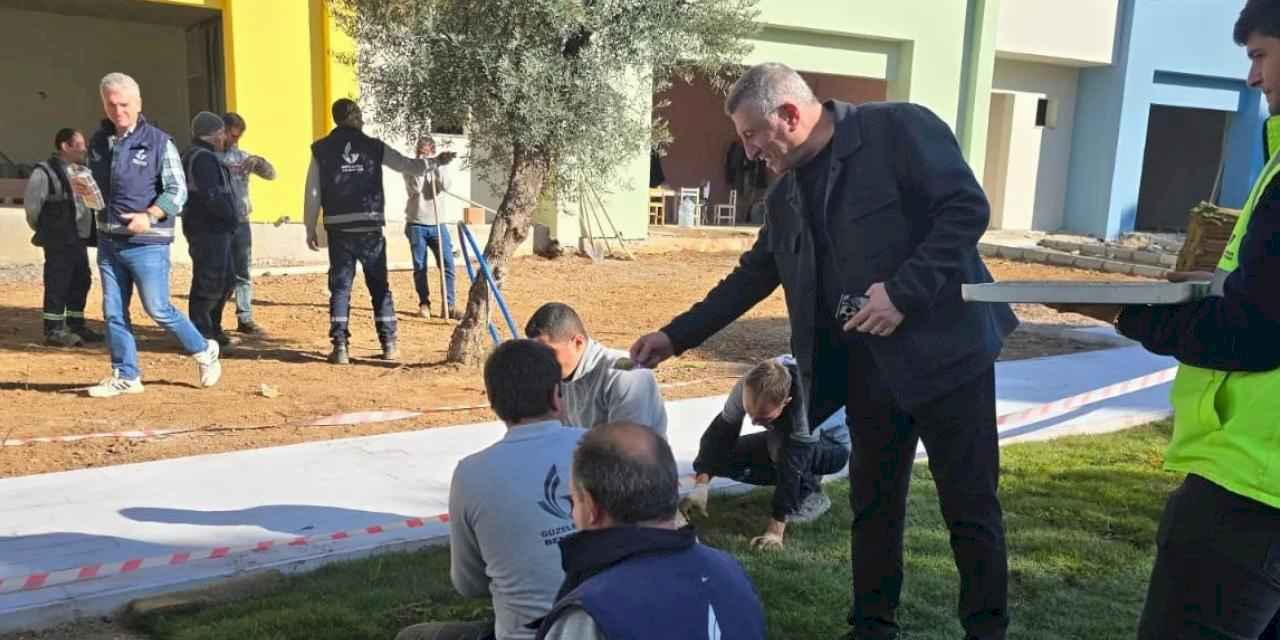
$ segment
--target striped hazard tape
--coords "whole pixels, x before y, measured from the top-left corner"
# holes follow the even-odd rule
[[[353,530],[335,532],[303,537],[282,537],[239,546],[224,546],[176,552],[164,555],[130,559],[119,562],[90,564],[68,569],[37,573],[16,577],[0,577],[0,595],[14,592],[35,590],[136,572],[146,569],[183,566],[193,562],[209,560],[221,560],[283,548],[298,548],[337,543],[386,534],[397,530],[422,528],[430,524],[447,523],[449,519],[447,513],[425,518],[410,518]]]
[[[1178,368],[1174,367],[1136,378],[1090,391],[1024,410],[1002,415],[997,420],[997,426],[1003,428],[1022,426],[1068,413],[1082,407],[1106,400],[1122,396],[1169,382],[1175,377]]]
[[[35,590],[136,572],[141,570],[183,566],[196,561],[222,560],[283,548],[313,547],[317,545],[339,543],[354,539],[380,535],[400,529],[419,529],[429,524],[448,523],[447,513],[429,517],[404,519],[360,529],[321,534],[305,537],[283,537],[240,546],[222,546],[126,560],[121,562],[91,564],[73,568],[13,577],[0,577],[0,594]],[[1067,413],[1085,406],[1163,384],[1173,379],[1177,368],[1171,368],[999,417],[998,425],[1005,429],[1036,422]],[[693,480],[692,476],[681,477],[681,485],[687,487]]]

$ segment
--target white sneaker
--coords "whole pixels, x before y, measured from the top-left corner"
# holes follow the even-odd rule
[[[201,386],[206,388],[216,385],[221,376],[222,370],[220,360],[220,349],[218,343],[213,340],[208,340],[206,350],[192,355],[198,365]]]
[[[114,371],[112,376],[104,379],[95,386],[89,388],[88,395],[95,398],[109,398],[125,394],[137,394],[145,391],[139,377],[128,379],[120,377],[118,371]]]

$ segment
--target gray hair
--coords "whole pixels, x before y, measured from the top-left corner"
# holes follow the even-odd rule
[[[123,73],[117,72],[112,72],[103,77],[100,83],[100,93],[104,95],[109,91],[116,90],[124,90],[140,97],[141,93],[140,87],[136,81],[131,77]]]
[[[669,443],[648,427],[632,423],[612,423],[589,429],[579,442],[573,456],[572,476],[575,487],[589,494],[618,525],[624,526],[668,520],[675,516],[679,500],[677,467]]]
[[[802,77],[790,67],[779,63],[763,63],[750,68],[732,85],[725,102],[725,113],[731,116],[746,107],[763,116],[773,112],[784,103],[790,101],[801,106],[814,104],[818,102],[812,90]]]

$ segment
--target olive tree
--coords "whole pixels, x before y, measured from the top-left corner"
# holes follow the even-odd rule
[[[495,181],[495,192],[503,193],[484,253],[500,285],[513,252],[528,237],[531,218],[546,183],[610,185],[617,166],[669,138],[664,122],[651,117],[652,95],[677,78],[700,73],[721,80],[749,52],[747,38],[755,31],[755,0],[329,0],[336,21],[357,43],[359,54],[354,57],[364,102],[370,104],[384,128],[416,131],[433,122],[465,127],[472,147],[471,169]],[[453,333],[448,353],[449,361],[474,364],[484,356],[488,298],[483,280],[477,280],[470,289],[463,318]]]

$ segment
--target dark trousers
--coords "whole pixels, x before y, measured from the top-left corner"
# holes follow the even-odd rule
[[[455,296],[455,280],[454,261],[451,236],[446,229],[442,236],[436,225],[419,225],[406,225],[405,232],[410,244],[413,269],[413,280],[420,305],[430,305],[430,298],[428,280],[428,250],[435,254],[437,267],[444,270],[446,294],[445,299],[449,309],[454,308]]]
[[[1169,498],[1157,533],[1157,554],[1138,633],[1139,640],[1258,640],[1276,640],[1280,605],[1280,510],[1231,492],[1199,476],[1190,475]]]
[[[234,283],[234,295],[238,322],[243,324],[252,322],[252,286],[250,272],[250,267],[252,259],[252,235],[250,222],[241,222],[237,227],[232,240],[232,272]]]
[[[233,284],[231,269],[231,249],[233,233],[194,233],[187,237],[189,253],[192,260],[193,271],[189,297],[189,318],[201,335],[208,339],[215,339],[223,335],[222,320],[223,311]]]
[[[350,297],[357,261],[360,265],[373,303],[375,328],[380,341],[383,345],[396,338],[397,324],[392,293],[389,289],[385,239],[381,231],[348,233],[335,231],[328,234],[330,309],[331,322],[330,335],[333,344],[347,344],[349,337]]]
[[[779,451],[784,445],[782,438],[768,431],[763,431],[739,437],[736,441],[732,453],[727,459],[712,461],[695,460],[694,466],[715,477],[726,477],[741,482],[758,486],[774,486],[778,484],[777,460]],[[840,471],[847,462],[849,454],[848,440],[824,431],[815,447],[805,479],[805,495],[819,490],[821,477]]]
[[[1001,507],[997,496],[999,457],[995,410],[994,367],[935,400],[909,411],[897,406],[862,338],[853,338],[842,348],[826,348],[820,341],[814,381],[823,390],[815,406],[834,402],[828,398],[839,391],[832,379],[843,383],[852,443],[849,470],[853,519],[851,530],[853,602],[849,620],[860,640],[898,637],[896,614],[903,582],[903,539],[909,483],[918,442],[924,442],[960,579],[958,613],[967,639],[1004,639],[1008,622],[1007,595],[1008,568]]]
[[[88,294],[91,288],[91,275],[86,246],[80,243],[44,247],[45,262],[43,268],[44,287],[43,308],[43,328],[45,334],[64,329],[75,331],[84,327],[84,311]]]

